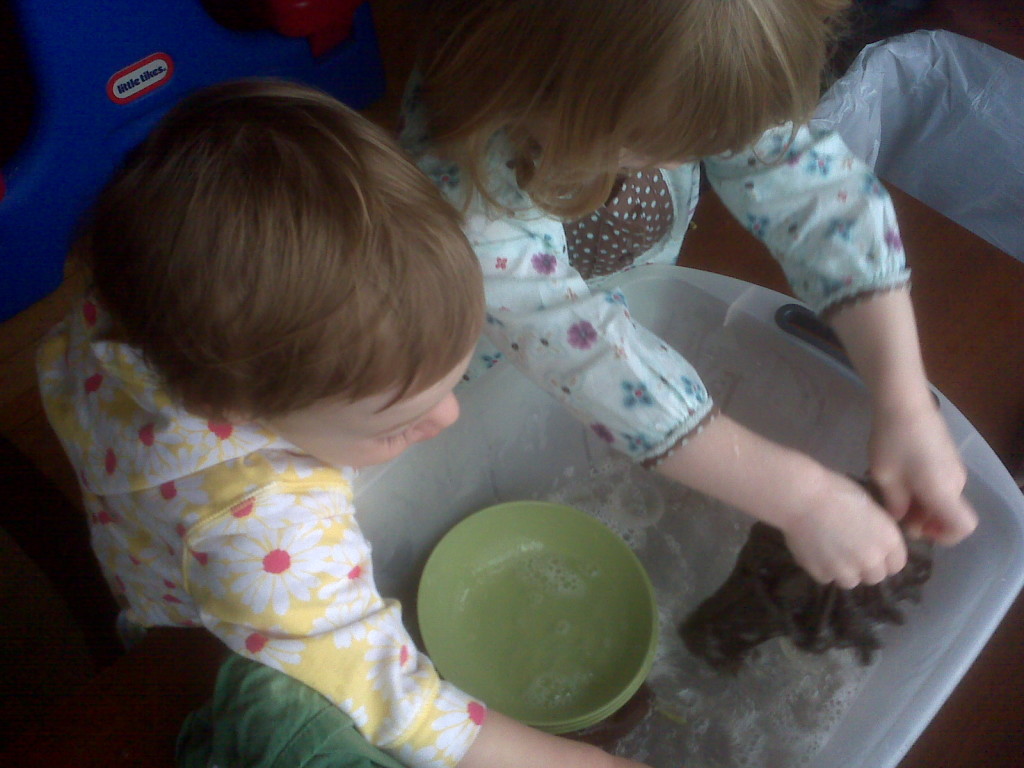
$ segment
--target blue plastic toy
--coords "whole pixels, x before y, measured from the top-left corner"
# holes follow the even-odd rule
[[[13,0],[32,70],[38,110],[28,139],[2,171],[0,210],[0,322],[51,292],[62,281],[64,261],[78,220],[128,151],[142,139],[163,114],[183,96],[205,85],[241,77],[270,76],[296,80],[324,89],[358,110],[383,94],[384,79],[369,7],[365,2],[356,9],[346,39],[325,52],[323,38],[297,39],[272,31],[233,31],[215,22],[198,0],[167,0],[145,3],[117,0],[94,3],[77,0]],[[336,6],[356,6],[357,2],[335,1]]]

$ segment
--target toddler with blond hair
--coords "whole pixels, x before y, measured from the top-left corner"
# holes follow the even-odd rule
[[[488,310],[485,340],[470,367],[473,376],[506,358],[558,399],[601,439],[641,463],[780,528],[799,563],[816,579],[846,587],[877,583],[904,567],[907,554],[897,519],[912,533],[953,545],[973,531],[978,519],[962,495],[967,475],[926,382],[909,291],[909,275],[894,211],[887,191],[836,135],[809,129],[831,43],[849,0],[438,0],[404,109],[404,145],[450,200],[464,211],[464,227],[483,268]],[[699,197],[702,170],[727,207],[778,259],[795,293],[831,323],[872,394],[874,413],[869,451],[870,474],[884,496],[880,506],[858,484],[812,457],[762,437],[718,411],[695,369],[676,351],[633,321],[614,276],[626,269],[650,263],[676,263]]]

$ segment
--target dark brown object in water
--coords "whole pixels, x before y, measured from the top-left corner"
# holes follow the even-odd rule
[[[680,627],[680,633],[688,649],[717,668],[733,671],[738,669],[752,649],[763,642],[777,636],[786,636],[801,650],[819,653],[835,648],[854,648],[862,664],[868,664],[881,646],[876,630],[885,623],[903,624],[903,613],[897,605],[904,601],[920,601],[921,587],[931,576],[931,544],[922,540],[908,541],[908,563],[904,569],[877,585],[862,585],[850,590],[816,582],[795,561],[778,529],[759,522],[753,526],[733,571],[723,585],[688,617]]]

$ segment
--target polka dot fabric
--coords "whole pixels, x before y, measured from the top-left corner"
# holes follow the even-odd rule
[[[630,266],[671,231],[674,218],[673,202],[666,182],[659,170],[645,170],[621,177],[608,202],[591,215],[564,225],[570,263],[585,280],[614,273]]]

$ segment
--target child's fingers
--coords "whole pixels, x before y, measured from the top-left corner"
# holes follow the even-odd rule
[[[836,574],[835,578],[832,580],[839,588],[846,590],[852,589],[859,585],[861,581],[859,574],[855,574],[849,571],[843,570]]]
[[[947,546],[955,545],[971,534],[976,529],[978,522],[977,514],[973,508],[964,498],[960,497],[942,508],[933,510],[924,524],[923,533],[938,543]]]
[[[966,478],[960,473],[949,473],[945,478],[934,477],[920,488],[913,501],[910,517],[920,534],[932,539],[942,545],[951,546],[964,539],[974,531],[978,521],[976,512],[963,495],[963,490]]]
[[[889,576],[902,570],[906,565],[908,561],[908,551],[902,536],[899,537],[898,544],[886,555],[885,564]]]
[[[861,575],[861,583],[869,586],[878,584],[890,575],[888,569],[887,563],[884,562],[880,564],[866,568]]]
[[[881,494],[882,505],[892,518],[898,521],[903,520],[911,508],[912,496],[909,488],[896,477],[891,478],[884,475],[880,477],[872,474],[871,478]]]

